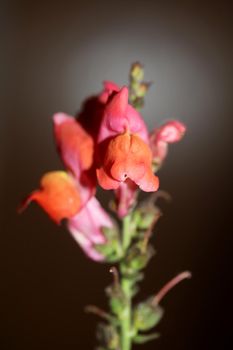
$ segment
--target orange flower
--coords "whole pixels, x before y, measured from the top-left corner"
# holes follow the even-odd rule
[[[54,171],[46,173],[41,179],[40,184],[40,189],[33,192],[28,196],[19,209],[22,210],[32,201],[36,201],[47,213],[55,222],[59,224],[62,219],[69,218],[73,217],[81,208],[80,196],[76,186],[75,180],[67,173],[63,171]]]
[[[152,160],[152,153],[149,147],[139,136],[126,132],[111,139],[106,148],[102,167],[97,170],[97,177],[100,184],[104,189],[117,189],[120,185],[123,182],[128,178],[135,182],[142,190],[147,192],[156,191],[159,185],[158,177],[153,174],[151,166]]]

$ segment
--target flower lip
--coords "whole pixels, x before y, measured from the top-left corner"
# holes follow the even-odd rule
[[[152,153],[148,146],[141,138],[136,135],[132,135],[127,132],[119,135],[110,140],[106,148],[106,151],[104,157],[103,166],[97,170],[97,177],[101,186],[106,189],[117,189],[122,182],[129,178],[139,186],[143,191],[156,191],[158,188],[158,178],[153,173],[151,168],[152,158]]]

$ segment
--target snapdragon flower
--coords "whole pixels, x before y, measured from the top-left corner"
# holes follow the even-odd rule
[[[62,219],[67,219],[67,226],[68,230],[84,251],[91,259],[98,261],[104,260],[104,256],[99,253],[95,250],[95,245],[105,243],[105,237],[102,230],[104,227],[113,228],[113,222],[110,217],[101,206],[97,199],[94,197],[96,189],[96,179],[95,172],[93,172],[94,144],[92,137],[83,129],[76,119],[63,113],[58,113],[53,116],[54,126],[54,131],[57,147],[67,171],[53,171],[46,174],[42,177],[39,189],[32,192],[22,204],[21,209],[23,209],[32,201],[36,201],[58,225]]]
[[[120,91],[115,93],[108,103],[106,104],[98,138],[99,148],[101,156],[100,161],[100,166],[97,170],[97,178],[101,187],[105,189],[115,189],[119,188],[120,184],[129,179],[135,183],[144,191],[148,192],[157,191],[159,184],[158,178],[152,173],[152,153],[148,145],[148,132],[145,123],[140,115],[128,102],[128,91],[127,87],[123,87]]]

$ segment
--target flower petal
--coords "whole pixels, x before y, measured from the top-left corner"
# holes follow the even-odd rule
[[[174,120],[173,120],[166,123],[159,128],[157,132],[157,139],[168,143],[172,143],[180,141],[184,134],[186,130],[186,128],[184,124],[178,121]]]
[[[128,104],[128,87],[124,87],[113,96],[107,104],[105,108],[101,125],[98,139],[98,143],[102,142],[110,137],[114,137],[120,133],[127,131],[138,134],[147,144],[148,142],[148,132],[145,123],[140,115],[132,106]]]
[[[99,96],[99,101],[100,101],[105,104],[108,100],[112,93],[117,92],[120,90],[119,86],[113,82],[109,81],[105,81],[103,82],[104,88],[102,92]]]
[[[54,124],[54,129],[56,141],[59,150],[63,161],[67,168],[73,172],[75,176],[79,179],[81,175],[82,171],[87,170],[91,167],[93,162],[94,144],[92,137],[86,132],[76,120],[76,119],[67,115],[63,113],[58,113],[53,116]]]
[[[136,135],[131,135],[126,132],[111,139],[107,147],[102,166],[101,168],[97,170],[97,177],[101,186],[106,189],[114,189],[118,188],[120,183],[124,182],[128,178],[140,186],[145,191],[156,191],[158,188],[158,180],[152,171],[152,153],[148,146],[141,138]]]
[[[119,181],[115,180],[107,174],[103,168],[99,168],[101,169],[96,169],[97,181],[98,179],[99,184],[102,188],[106,190],[117,189],[119,186]]]
[[[168,151],[168,143],[167,143],[163,141],[157,141],[157,143],[154,143],[151,147],[153,155],[153,161],[159,164],[166,158]]]
[[[174,120],[167,122],[158,128],[153,131],[150,135],[150,145],[153,155],[153,159],[156,165],[157,169],[158,170],[165,158],[166,158],[168,150],[168,144],[171,143],[177,142],[181,140],[185,132],[186,128],[184,124],[178,121]]]
[[[102,232],[102,228],[106,227],[110,228],[113,227],[113,223],[108,215],[100,205],[100,204],[94,196],[81,211],[75,216],[68,221],[68,228],[70,232],[74,238],[80,245],[88,256],[95,260],[103,260],[103,257],[99,253],[94,250],[94,244],[101,244],[105,243],[105,238]]]
[[[135,182],[140,188],[142,190],[146,192],[153,192],[158,190],[159,186],[159,181],[158,177],[154,175],[152,171],[148,168],[143,177],[138,180],[135,180]]]
[[[71,226],[69,229],[70,232],[76,241],[80,246],[88,257],[94,261],[98,261],[100,262],[104,260],[104,257],[94,249],[92,242],[90,240],[74,227]]]

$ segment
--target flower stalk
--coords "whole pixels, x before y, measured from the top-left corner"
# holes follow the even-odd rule
[[[121,287],[123,291],[125,298],[125,306],[124,310],[122,314],[121,325],[121,349],[124,350],[130,350],[131,348],[131,341],[132,337],[131,328],[131,303],[132,305],[131,297],[132,299],[131,285],[130,280],[126,277],[128,276],[122,276],[121,281]],[[131,233],[130,230],[130,215],[127,215],[122,221],[123,225],[122,234],[122,243],[124,254],[125,255],[130,244],[132,231]]]
[[[129,78],[129,86],[120,87],[113,82],[105,81],[103,90],[99,95],[87,99],[76,118],[60,112],[53,115],[54,131],[56,145],[65,167],[65,171],[51,171],[44,175],[40,182],[40,188],[32,192],[21,204],[21,210],[27,207],[31,201],[37,202],[57,225],[65,218],[67,229],[86,255],[94,261],[111,263],[110,271],[113,275],[113,282],[106,290],[110,310],[106,311],[94,305],[89,305],[85,311],[95,314],[104,321],[98,325],[97,335],[100,345],[96,350],[131,350],[134,344],[143,344],[158,338],[159,332],[151,332],[159,323],[164,314],[160,302],[169,290],[181,281],[192,276],[188,271],[181,273],[165,285],[157,294],[137,304],[133,300],[139,289],[138,283],[145,277],[143,272],[155,252],[151,243],[154,227],[161,216],[161,211],[156,204],[157,197],[168,197],[166,193],[161,191],[154,195],[160,186],[157,172],[161,167],[167,155],[169,144],[179,141],[184,135],[185,127],[181,122],[173,120],[165,123],[149,133],[140,112],[144,104],[145,96],[151,84],[144,81],[144,70],[142,65],[136,61],[131,68]],[[111,207],[117,216],[118,222],[102,207],[95,195],[97,184],[105,190],[113,190],[114,200]],[[140,190],[153,193],[142,202],[138,204]]]

